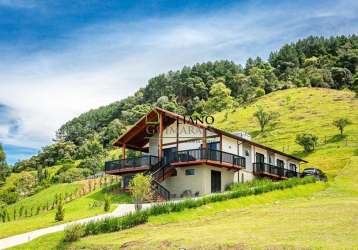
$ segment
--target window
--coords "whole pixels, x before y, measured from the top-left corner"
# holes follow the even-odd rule
[[[279,159],[277,159],[276,163],[277,161],[277,166],[280,167],[284,168],[284,161],[283,161]]]
[[[185,175],[188,176],[195,175],[195,169],[186,169],[185,171]]]
[[[209,149],[216,150],[220,150],[220,142],[211,142],[207,144],[207,148]]]
[[[250,156],[250,154],[249,150],[245,150],[245,156],[248,156],[246,157]]]
[[[264,155],[260,153],[256,153],[256,163],[264,163],[265,161],[265,156]]]
[[[178,170],[174,169],[171,175],[172,177],[177,176],[177,171]]]
[[[297,167],[296,168],[296,164],[290,163],[289,167],[290,165],[290,170],[296,171]]]

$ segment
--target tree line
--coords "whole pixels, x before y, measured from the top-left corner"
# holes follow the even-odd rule
[[[348,88],[358,92],[358,36],[352,34],[351,36],[321,37],[311,36],[293,43],[284,45],[278,50],[270,53],[267,62],[259,57],[248,59],[244,66],[227,60],[199,63],[190,67],[186,66],[179,70],[161,74],[150,79],[145,87],[138,90],[134,95],[108,105],[91,110],[65,123],[57,132],[54,144],[44,147],[39,154],[30,159],[19,162],[15,165],[15,170],[35,169],[39,166],[49,166],[67,159],[73,160],[78,159],[86,160],[85,165],[94,170],[100,168],[100,163],[103,157],[95,157],[97,151],[103,155],[107,149],[111,148],[113,141],[124,132],[127,126],[132,124],[149,111],[152,107],[156,106],[185,115],[204,115],[246,104],[259,97],[277,90],[298,87],[319,87],[339,89]]]

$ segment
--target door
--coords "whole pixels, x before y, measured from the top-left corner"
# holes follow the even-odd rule
[[[264,159],[265,159],[264,155],[259,153],[256,153],[256,163],[264,163]]]
[[[176,147],[170,147],[172,148],[167,148],[163,149],[163,154],[164,162],[165,164],[171,162],[173,162],[176,150]]]
[[[211,193],[221,192],[221,172],[217,171],[211,170]]]

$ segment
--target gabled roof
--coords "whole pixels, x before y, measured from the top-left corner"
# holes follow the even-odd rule
[[[153,134],[149,134],[147,130],[148,126],[158,123],[160,115],[164,115],[163,122],[163,126],[164,128],[172,124],[178,119],[197,127],[204,128],[215,133],[219,134],[242,141],[260,148],[262,148],[275,153],[303,162],[308,162],[297,157],[266,146],[241,137],[217,128],[203,124],[198,123],[198,124],[193,123],[189,120],[184,120],[184,117],[175,113],[156,107],[147,114],[139,120],[127,131],[118,138],[114,143],[115,146],[126,144],[126,147],[131,149],[143,151],[147,151],[149,149],[144,147],[149,141],[149,137]]]

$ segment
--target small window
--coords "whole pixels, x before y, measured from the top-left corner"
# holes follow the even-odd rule
[[[177,176],[177,171],[178,170],[174,169],[171,175],[172,177]]]
[[[250,154],[249,150],[245,150],[245,156],[248,156],[246,157],[250,156]]]
[[[187,169],[186,168],[185,173],[186,176],[195,175],[195,169]]]

